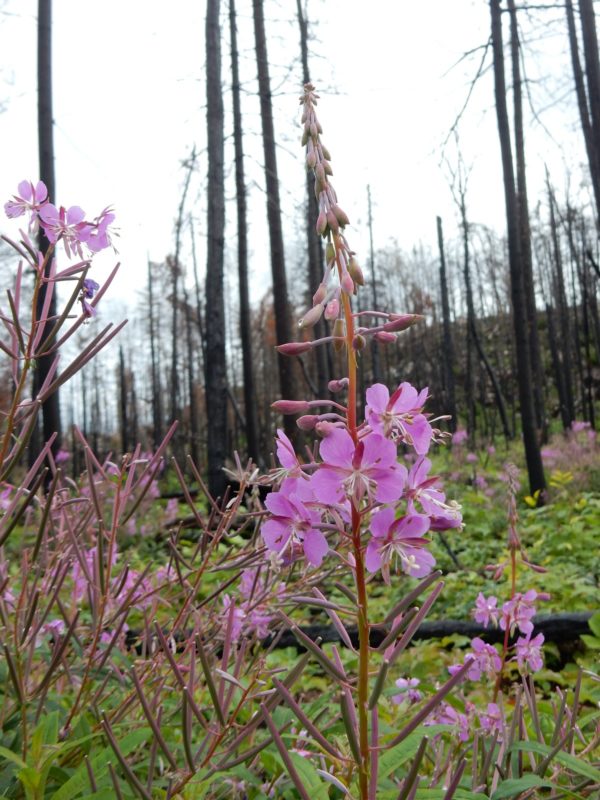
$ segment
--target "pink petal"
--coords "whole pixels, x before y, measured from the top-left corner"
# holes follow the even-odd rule
[[[18,185],[19,196],[25,200],[30,201],[32,198],[32,189],[30,181],[21,181]]]
[[[332,428],[320,444],[320,453],[321,457],[326,464],[339,467],[350,468],[355,450],[355,446],[351,436],[346,430],[338,428]]]
[[[41,203],[45,201],[48,197],[48,191],[46,186],[43,181],[38,181],[35,188],[34,194],[34,198],[36,203]]]
[[[365,565],[368,571],[373,573],[380,569],[382,561],[377,542],[375,540],[371,540],[367,546],[365,558]]]
[[[372,465],[376,465],[379,467],[385,467],[396,464],[397,458],[397,449],[395,444],[388,439],[378,434],[373,433],[361,440],[364,444],[364,452],[362,460],[362,468],[366,469]]]
[[[41,207],[39,211],[39,215],[42,221],[48,224],[55,224],[59,217],[59,213],[56,207],[51,203],[47,203]]]
[[[399,465],[395,468],[379,469],[378,468],[370,470],[370,476],[377,482],[377,487],[375,497],[379,502],[385,503],[392,502],[399,499],[403,493],[406,480],[407,471],[403,466]]]
[[[342,484],[345,474],[334,468],[330,468],[322,465],[313,475],[311,479],[311,486],[318,501],[329,504],[341,503],[345,497],[344,490]]]
[[[384,413],[386,410],[390,395],[387,387],[383,384],[377,383],[367,389],[366,394],[366,401],[370,410],[380,414]]]
[[[296,510],[288,498],[284,496],[281,492],[272,492],[265,498],[265,505],[267,508],[273,515],[281,517],[293,518],[296,514]]]
[[[323,533],[314,529],[306,531],[303,542],[304,552],[309,563],[316,567],[320,566],[329,549],[326,538]]]
[[[263,523],[261,530],[261,534],[268,549],[277,552],[281,552],[287,543],[291,535],[291,529],[286,524],[274,519],[270,519]]]
[[[372,515],[369,528],[372,535],[377,538],[386,538],[395,519],[395,513],[393,509],[389,508],[385,508],[380,511]]]
[[[415,416],[411,425],[407,427],[412,439],[416,451],[419,455],[423,455],[428,452],[433,434],[431,426],[424,415],[419,415]]]
[[[415,404],[417,400],[417,391],[411,384],[406,381],[399,385],[400,393],[393,405],[392,410],[395,413],[401,413],[410,411],[416,407]]]
[[[286,469],[291,469],[298,464],[295,452],[290,440],[284,432],[280,429],[277,430],[277,456],[282,466]]]
[[[428,516],[417,514],[412,514],[399,519],[394,528],[394,538],[409,538],[420,537],[428,531],[430,526],[430,521]]]
[[[85,216],[85,212],[80,207],[76,206],[72,206],[67,210],[66,215],[66,220],[68,225],[75,225],[79,223],[83,220]]]

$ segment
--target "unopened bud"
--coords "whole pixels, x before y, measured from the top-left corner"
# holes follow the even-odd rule
[[[333,328],[334,347],[337,352],[341,351],[344,345],[345,331],[345,326],[344,321],[340,318],[335,320]]]
[[[314,429],[319,420],[319,415],[303,415],[296,420],[296,423],[299,428],[304,431],[309,431]]]
[[[393,333],[385,331],[379,331],[373,335],[376,340],[384,344],[390,344],[396,342],[396,335]]]
[[[276,348],[278,352],[284,355],[291,356],[299,355],[302,353],[306,352],[312,348],[312,342],[290,342],[277,346]]]
[[[271,408],[285,415],[307,412],[310,408],[308,401],[279,400],[271,403]]]
[[[326,255],[326,264],[328,265],[333,263],[335,259],[335,249],[332,243],[328,242],[326,246],[325,257]]]
[[[341,287],[344,292],[349,295],[354,294],[355,286],[351,276],[346,269],[342,274],[341,281]]]
[[[319,235],[324,236],[326,233],[328,225],[328,221],[327,216],[324,212],[321,212],[318,217],[316,224],[316,230]]]
[[[327,183],[327,180],[324,167],[322,163],[318,163],[315,167],[315,176],[318,181],[324,185]]]
[[[356,334],[353,340],[352,344],[354,351],[359,351],[363,349],[366,345],[366,341],[365,337],[361,334]]]
[[[321,147],[323,155],[323,156],[327,161],[331,161],[331,157],[330,153],[326,147],[326,146],[321,143]]]
[[[349,219],[347,215],[340,206],[339,207],[337,204],[332,207],[332,209],[335,215],[340,226],[344,227],[350,224]]]
[[[331,176],[333,175],[333,171],[330,162],[324,159],[323,164],[326,175]]]
[[[304,147],[307,143],[309,138],[310,130],[308,124],[305,124],[302,137],[301,144]]]
[[[340,313],[340,307],[339,300],[335,297],[326,305],[324,315],[326,320],[330,321],[334,320],[338,318]]]
[[[339,233],[339,223],[337,218],[333,210],[329,209],[326,216],[328,225],[334,233]]]
[[[315,430],[317,434],[323,438],[324,438],[336,427],[331,423],[323,420],[318,422],[315,426]]]
[[[389,316],[390,321],[383,325],[383,330],[389,332],[400,332],[405,330],[425,318],[422,315],[412,314],[403,315],[391,314]]]
[[[341,379],[336,379],[332,380],[328,383],[328,387],[329,391],[333,393],[337,393],[341,391],[346,389],[349,383],[349,378],[343,378]]]
[[[314,139],[312,140],[317,139],[319,131],[318,132],[318,127],[314,122],[310,124],[310,136]]]
[[[306,157],[306,165],[308,169],[314,169],[316,164],[316,154],[313,149],[313,151],[309,152]]]
[[[313,305],[316,305],[325,301],[327,294],[327,289],[326,285],[322,282],[313,296]]]
[[[364,277],[361,269],[356,259],[352,256],[349,261],[348,266],[348,270],[352,278],[357,285],[364,286]]]
[[[318,322],[321,317],[323,313],[323,304],[321,303],[316,305],[311,309],[300,319],[298,324],[300,328],[311,328]]]

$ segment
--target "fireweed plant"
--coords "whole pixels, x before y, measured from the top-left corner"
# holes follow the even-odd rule
[[[0,348],[9,362],[13,392],[2,412],[0,475],[0,794],[30,800],[182,799],[389,800],[531,797],[542,788],[551,797],[592,797],[600,784],[600,772],[586,758],[598,741],[578,721],[581,686],[578,680],[571,702],[565,690],[540,705],[530,674],[541,667],[540,638],[533,635],[533,608],[540,595],[517,592],[516,561],[527,562],[517,536],[516,477],[509,485],[511,594],[501,610],[495,597],[478,597],[475,613],[481,624],[497,624],[507,632],[501,652],[478,640],[445,682],[421,681],[405,672],[391,687],[385,686],[443,587],[428,544],[439,530],[462,535],[460,507],[445,496],[427,458],[432,443],[444,438],[424,408],[428,393],[404,383],[391,391],[379,383],[367,389],[365,419],[357,419],[357,359],[369,336],[388,344],[419,317],[374,311],[353,313],[352,300],[364,280],[343,231],[348,223],[330,183],[329,156],[321,141],[312,85],[302,96],[304,140],[320,206],[318,231],[327,240],[325,275],[301,327],[305,331],[322,315],[332,322],[333,334],[322,342],[304,340],[280,346],[290,356],[328,342],[346,356],[347,374],[329,385],[340,401],[277,401],[276,410],[297,414],[300,429],[315,433],[316,443],[301,456],[280,430],[276,445],[279,466],[265,476],[236,458],[238,491],[218,501],[210,497],[197,466],[188,458],[185,469],[172,460],[182,496],[161,499],[159,482],[174,424],[154,454],[137,448],[120,459],[96,456],[79,430],[73,432],[86,464],[82,476],[67,478],[61,466],[68,455],[47,443],[29,471],[22,457],[42,402],[108,343],[121,326],[101,328],[95,311],[115,272],[101,288],[89,275],[94,253],[111,245],[113,214],[107,209],[89,222],[81,209],[51,206],[44,185],[23,182],[5,208],[9,218],[28,220],[18,242],[7,239],[19,257],[15,289],[8,292]],[[294,617],[309,610],[326,614],[345,651],[324,648]],[[39,313],[37,299],[43,286],[52,293],[59,282],[74,287],[59,314],[49,319],[49,299]],[[87,321],[89,342],[58,372],[58,353]],[[55,356],[49,376],[34,399],[27,394],[37,358]],[[394,596],[393,607],[374,620],[368,596],[383,584]],[[489,674],[486,711],[476,710],[465,688]],[[274,650],[291,631],[304,653],[293,657]],[[51,245],[44,256],[32,242],[39,225]],[[24,303],[24,277],[34,276],[31,304]],[[401,598],[397,588],[413,579]]]

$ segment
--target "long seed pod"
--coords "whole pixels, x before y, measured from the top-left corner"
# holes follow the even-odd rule
[[[297,771],[291,759],[288,751],[271,716],[264,703],[261,703],[261,712],[284,764],[290,778],[301,796],[302,800],[312,800]]]
[[[348,741],[354,760],[358,766],[361,762],[361,756],[358,737],[358,733],[355,726],[352,714],[349,707],[349,699],[343,690],[340,694],[340,702],[342,718]]]
[[[301,708],[284,685],[274,677],[273,682],[277,689],[283,696],[284,700],[296,716],[300,722],[307,730],[318,744],[331,755],[335,758],[342,758],[341,754],[336,750],[318,730]]]
[[[418,749],[412,761],[411,766],[404,780],[399,794],[398,795],[397,800],[407,800],[410,793],[418,776],[418,771],[424,755],[429,740],[427,736],[424,736],[421,741]]]

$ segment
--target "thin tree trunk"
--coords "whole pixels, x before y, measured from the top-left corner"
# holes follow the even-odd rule
[[[280,200],[269,71],[264,18],[263,0],[253,0],[253,9],[256,55],[257,63],[265,169],[267,208],[267,215],[269,230],[275,323],[277,344],[282,344],[291,340],[291,316],[288,298],[285,264],[285,257]],[[281,396],[287,399],[295,399],[294,360],[278,353],[277,358]],[[293,418],[288,415],[284,417],[284,430],[289,437],[295,438],[297,430]]]
[[[208,479],[211,493],[216,497],[223,494],[226,483],[223,467],[225,462],[227,442],[227,391],[224,296],[224,246],[225,224],[224,169],[224,117],[221,78],[221,50],[219,17],[220,0],[207,0],[206,27],[207,129],[208,172],[207,193],[208,199],[207,230],[206,311],[206,346],[205,379],[207,423]]]
[[[531,240],[526,176],[522,97],[522,85],[520,65],[520,48],[518,32],[517,13],[514,0],[508,0],[508,8],[510,16],[510,33],[513,88],[516,174],[518,212],[521,241],[521,250],[526,309],[527,313],[528,335],[530,362],[533,381],[534,405],[537,427],[545,434],[547,424],[545,417],[543,388],[545,383],[542,366],[538,331],[533,274]]]
[[[236,196],[238,231],[238,268],[240,315],[239,326],[242,351],[246,447],[248,456],[258,463],[260,456],[258,441],[258,427],[255,382],[252,349],[251,318],[248,279],[247,203],[244,167],[243,141],[237,37],[235,0],[230,0],[229,9],[232,74],[232,88],[234,135]]]
[[[129,432],[128,405],[127,377],[125,367],[124,355],[122,346],[119,346],[119,419],[121,431],[121,445],[123,454],[127,453],[129,449]]]
[[[187,356],[187,363],[186,368],[188,383],[189,406],[190,422],[190,446],[189,453],[194,463],[198,464],[198,443],[199,439],[198,420],[198,412],[196,394],[195,372],[194,368],[195,358],[195,350],[193,345],[192,324],[192,310],[189,304],[187,291],[184,287],[185,321]]]
[[[503,171],[508,238],[512,304],[515,338],[518,384],[523,438],[531,493],[544,491],[546,485],[539,443],[537,438],[531,369],[527,336],[527,315],[522,261],[519,220],[506,96],[500,0],[490,0],[492,41],[494,58],[494,75],[496,110]]]
[[[440,261],[440,288],[442,309],[443,329],[442,355],[443,375],[443,382],[445,390],[445,406],[447,413],[451,415],[449,426],[450,432],[455,432],[457,427],[457,417],[455,391],[454,366],[454,348],[450,312],[444,243],[442,221],[441,217],[436,216],[438,242]]]
[[[54,203],[56,199],[54,156],[52,86],[52,0],[38,0],[37,78],[38,82],[38,134],[40,177],[47,187],[49,201]],[[57,390],[42,403],[42,438],[37,434],[32,440],[29,451],[30,464],[34,461],[44,444],[56,431],[57,435],[52,448],[53,454],[57,452],[61,444],[61,428],[59,394]],[[37,362],[33,384],[34,397],[38,393],[57,355],[43,355]],[[36,312],[38,319],[41,317],[48,287],[44,284],[39,291]],[[45,254],[49,248],[49,243],[40,227],[38,245],[40,250]],[[56,316],[56,294],[54,291],[48,310],[48,318]],[[42,344],[53,324],[43,325]],[[46,268],[46,276],[50,270],[50,262]]]
[[[160,384],[159,365],[158,361],[154,306],[152,266],[150,261],[148,261],[148,316],[150,343],[151,367],[152,416],[152,439],[153,447],[157,448],[162,439],[163,414],[162,407],[162,390]]]

